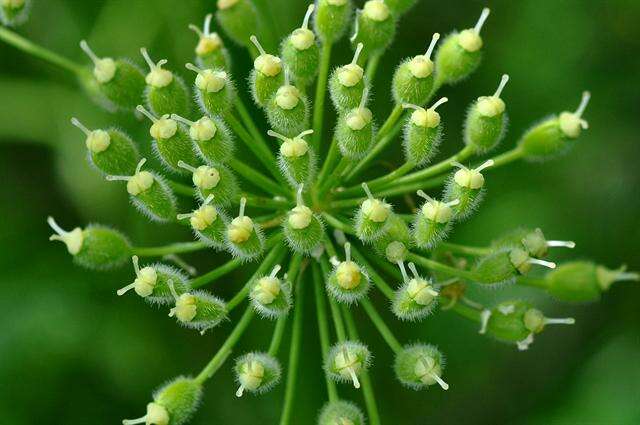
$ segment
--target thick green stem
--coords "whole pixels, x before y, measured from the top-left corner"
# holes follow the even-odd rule
[[[371,425],[381,425],[381,424],[374,392],[368,371],[366,369],[361,371],[360,375],[360,379],[362,386],[365,403],[367,410],[369,421]],[[342,306],[342,310],[345,318],[350,339],[355,340],[359,340],[359,335],[357,331],[356,325],[351,312],[346,306]]]
[[[329,43],[323,43],[321,50],[321,55],[319,69],[319,75],[317,81],[314,103],[313,122],[314,135],[312,140],[317,152],[320,154],[320,151],[322,138],[325,102],[330,65],[332,45]]]
[[[375,308],[368,299],[364,299],[359,303],[365,310],[371,320],[383,338],[394,352],[398,353],[402,350],[402,346],[399,342],[395,337]]]
[[[340,182],[342,173],[351,162],[351,160],[343,156],[340,161],[331,174],[324,182],[319,182],[320,186],[318,193],[318,198],[323,199],[326,193],[331,189],[337,186]]]
[[[369,276],[378,289],[390,300],[393,300],[394,296],[394,291],[387,283],[366,260],[365,258],[356,247],[352,243],[351,248],[352,256],[356,259],[359,264],[366,269]]]
[[[252,167],[239,160],[234,158],[229,161],[229,164],[236,172],[259,188],[264,190],[274,195],[280,195],[288,198],[291,197],[291,193],[284,188],[288,187],[281,185],[257,171]]]
[[[367,184],[370,190],[374,192],[388,184],[403,176],[415,168],[415,164],[410,161],[404,164],[393,171],[381,177],[368,181]],[[355,196],[363,192],[361,185],[359,185],[335,192],[339,197],[344,198]]]
[[[295,400],[299,358],[302,339],[303,318],[304,308],[304,294],[306,285],[302,281],[303,273],[300,273],[297,278],[296,285],[296,301],[292,329],[292,334],[285,391],[285,397],[280,420],[280,425],[287,425],[290,423]]]
[[[287,319],[287,315],[278,318],[272,337],[268,351],[268,355],[275,357],[277,354],[281,345],[286,327]]]
[[[250,113],[246,106],[240,97],[236,96],[234,101],[234,105],[237,112],[240,117],[240,119],[251,135],[255,139],[266,146],[268,145],[264,137],[260,131],[252,118]]]
[[[213,282],[225,275],[233,271],[243,264],[243,260],[237,258],[231,260],[220,266],[212,270],[211,271],[191,280],[189,285],[191,289],[195,289],[205,285]]]
[[[516,280],[517,285],[533,287],[546,290],[549,286],[548,281],[543,278],[538,278],[526,276],[519,276]]]
[[[378,53],[371,56],[368,60],[366,67],[366,71],[365,75],[367,80],[369,84],[373,85],[374,81],[378,68],[382,54],[383,53]]]
[[[476,309],[462,303],[456,302],[450,310],[463,317],[474,322],[481,322],[481,312]]]
[[[313,264],[313,276],[315,293],[317,320],[318,324],[323,364],[325,363],[330,347],[330,340],[328,322],[326,311],[325,297],[322,290],[323,280],[321,273],[320,268],[317,264]],[[333,402],[338,400],[338,396],[336,384],[324,373],[327,387],[329,401]]]
[[[326,213],[322,213],[323,217],[328,225],[336,229],[348,234],[352,235],[356,235],[355,229],[352,226],[325,212]]]
[[[207,249],[207,245],[203,242],[196,241],[190,242],[175,243],[163,246],[155,247],[136,247],[132,248],[132,253],[140,257],[160,257],[166,255],[188,253],[200,250]]]
[[[455,268],[421,256],[410,252],[407,256],[407,259],[421,266],[437,272],[440,272],[451,276],[460,278],[472,281],[476,280],[474,272]]]
[[[441,242],[437,248],[438,250],[449,251],[458,254],[473,256],[484,256],[489,254],[492,252],[491,248],[485,247],[468,246],[446,242]]]
[[[235,327],[232,332],[222,346],[211,360],[202,371],[198,374],[194,380],[199,384],[203,384],[208,379],[212,377],[216,371],[220,368],[231,352],[232,349],[238,341],[250,323],[254,315],[253,309],[250,305],[245,311],[242,317]]]

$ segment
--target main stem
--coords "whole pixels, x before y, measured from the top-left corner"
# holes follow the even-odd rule
[[[174,254],[188,253],[200,250],[206,249],[207,245],[203,242],[197,241],[192,242],[187,242],[175,243],[163,246],[155,247],[136,247],[132,248],[132,253],[140,257],[160,257],[165,255]]]

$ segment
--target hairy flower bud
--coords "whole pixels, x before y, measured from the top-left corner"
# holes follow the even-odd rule
[[[371,354],[368,348],[363,344],[358,341],[344,341],[336,344],[330,349],[326,357],[325,368],[328,377],[333,380],[339,382],[351,382],[355,388],[360,388],[360,382],[357,376],[370,367],[371,361]]]
[[[364,56],[369,56],[373,54],[378,54],[385,50],[392,42],[395,36],[396,28],[396,21],[384,0],[368,0],[364,5],[363,9],[356,14],[354,34],[350,41],[355,45],[360,43],[364,44]]]
[[[180,160],[178,165],[192,173],[192,181],[196,189],[201,200],[206,200],[209,196],[213,196],[213,203],[218,206],[226,207],[236,200],[239,192],[239,185],[235,176],[229,169],[221,165],[212,166],[204,165],[197,167],[193,167],[181,161]]]
[[[178,293],[172,280],[168,280],[168,285],[175,302],[175,306],[169,311],[169,317],[176,317],[179,323],[185,327],[198,330],[202,335],[209,329],[213,328],[226,319],[227,311],[226,303],[222,300],[210,294],[203,291],[197,291]]]
[[[326,281],[326,286],[328,291],[337,301],[347,304],[351,304],[366,296],[370,286],[369,278],[364,269],[351,260],[350,243],[344,244],[346,260],[341,262],[334,258],[332,258],[333,269]]]
[[[500,248],[514,246],[520,246],[526,250],[531,257],[538,258],[543,258],[547,256],[549,248],[555,247],[574,248],[576,244],[571,241],[547,240],[542,230],[538,228],[533,230],[525,228],[518,228],[491,242],[493,248]]]
[[[215,117],[212,118],[205,116],[194,122],[172,113],[171,119],[181,123],[189,127],[189,135],[194,145],[194,149],[196,153],[201,159],[210,164],[223,164],[229,161],[233,156],[235,148],[234,140],[230,131],[222,119]]]
[[[417,246],[426,249],[432,249],[447,236],[451,229],[453,220],[455,217],[455,212],[454,208],[461,202],[457,199],[446,202],[435,200],[422,191],[418,191],[418,195],[426,200],[421,209],[416,212],[413,224],[413,236]]]
[[[174,300],[169,283],[170,281],[174,286],[174,290],[179,294],[183,294],[189,290],[188,279],[183,273],[169,266],[159,263],[152,264],[140,269],[138,257],[134,255],[132,258],[136,278],[133,282],[116,291],[117,295],[121,296],[133,289],[139,296],[151,303],[164,305],[171,304]]]
[[[86,139],[85,143],[88,151],[88,158],[90,163],[97,169],[104,174],[116,174],[118,175],[131,174],[135,171],[137,163],[141,160],[137,147],[129,137],[129,136],[118,130],[113,128],[106,130],[90,130],[86,127],[76,118],[72,118],[71,123],[78,128],[86,135]]]
[[[77,227],[70,231],[66,231],[59,226],[51,216],[46,220],[55,233],[48,240],[63,242],[66,246],[68,251],[73,257],[75,262],[80,265],[89,269],[106,270],[121,266],[127,261],[131,254],[131,245],[124,235],[117,231],[101,225],[90,225],[83,229]]]
[[[282,266],[278,265],[273,268],[270,275],[260,277],[256,279],[249,295],[253,307],[261,316],[272,319],[286,315],[289,311],[292,305],[291,286],[287,280],[278,278],[277,274],[280,270]]]
[[[391,205],[382,200],[375,198],[365,183],[362,186],[367,196],[367,200],[363,201],[355,216],[355,227],[358,237],[365,242],[374,241],[381,236],[388,226],[390,222],[389,217],[393,214]]]
[[[361,410],[353,403],[348,401],[339,400],[335,401],[329,402],[323,406],[318,419],[318,425],[365,425],[365,419]]]
[[[483,190],[485,181],[484,177],[481,173],[481,171],[493,165],[494,160],[489,160],[473,170],[458,163],[453,164],[459,168],[449,180],[446,186],[444,197],[447,202],[454,200],[459,200],[458,204],[453,206],[456,218],[460,220],[467,218],[477,207],[481,201],[484,193]]]
[[[353,9],[352,0],[317,0],[317,7],[314,22],[314,28],[320,39],[325,43],[333,44],[344,35],[350,22]]]
[[[437,384],[444,390],[448,390],[449,385],[441,378],[445,364],[444,356],[441,353],[435,346],[419,343],[407,345],[396,355],[394,366],[395,373],[400,382],[409,388],[416,390],[420,390],[432,385]]]
[[[315,35],[308,27],[310,17],[315,9],[315,5],[311,4],[308,8],[302,26],[294,31],[283,42],[281,48],[281,56],[287,68],[292,74],[294,81],[301,86],[307,86],[312,83],[318,74],[319,60],[319,49]]]
[[[242,197],[240,204],[239,215],[231,221],[227,228],[226,235],[227,247],[234,256],[246,260],[251,260],[262,254],[265,242],[263,233],[259,225],[253,221],[250,217],[244,215],[246,204],[246,198]]]
[[[210,194],[199,208],[188,214],[180,214],[176,216],[178,220],[189,219],[191,228],[198,239],[204,242],[208,245],[217,249],[221,249],[225,247],[225,236],[229,221],[228,217],[221,211],[211,204],[215,196]]]
[[[294,187],[298,187],[302,184],[310,185],[316,173],[316,157],[314,151],[303,138],[308,135],[313,134],[313,130],[305,130],[296,136],[291,138],[271,130],[267,134],[282,141],[279,151],[278,158],[278,163],[280,170],[290,184]]]
[[[274,357],[266,353],[256,352],[251,352],[240,357],[235,361],[234,371],[239,388],[236,392],[236,397],[241,397],[246,390],[252,393],[262,394],[269,391],[279,383],[281,375],[281,367],[279,361]]]
[[[397,104],[401,104],[405,103],[417,105],[424,105],[429,99],[433,90],[435,80],[434,73],[434,64],[430,58],[437,42],[440,37],[440,33],[435,33],[425,54],[416,56],[402,62],[395,72],[392,84],[392,93]]]
[[[493,96],[486,96],[480,97],[470,107],[466,118],[464,130],[464,139],[466,144],[474,147],[476,152],[483,153],[487,152],[495,148],[503,138],[506,131],[507,121],[507,117],[505,111],[506,106],[500,96],[509,78],[505,73],[502,78],[499,87]]]
[[[351,159],[358,159],[362,157],[369,151],[374,139],[374,126],[372,111],[366,107],[367,93],[365,90],[359,106],[349,111],[344,113],[339,117],[335,135],[341,154],[345,157]]]
[[[150,69],[146,77],[147,88],[145,92],[147,106],[154,115],[161,116],[173,113],[184,116],[189,116],[191,111],[191,98],[190,94],[181,78],[177,77],[171,72],[161,67],[167,63],[166,58],[156,63],[152,60],[148,53],[146,48],[141,48],[141,52]]]
[[[421,320],[432,312],[437,303],[437,298],[439,294],[430,281],[420,276],[414,264],[409,262],[409,268],[414,276],[411,279],[407,274],[402,261],[397,261],[403,276],[403,284],[395,291],[392,306],[392,311],[400,320],[411,321]]]
[[[229,37],[236,43],[243,46],[250,46],[250,36],[257,30],[259,21],[257,11],[251,0],[218,0],[217,5],[218,9],[216,15],[218,22],[228,37]]]
[[[373,245],[379,255],[383,256],[388,261],[395,264],[406,259],[411,242],[409,228],[402,218],[393,213],[388,219],[389,223],[387,227],[377,239],[373,241]]]
[[[439,113],[434,110],[438,107],[449,100],[445,97],[439,100],[431,107],[427,109],[411,104],[404,104],[402,108],[409,108],[414,110],[404,127],[403,147],[406,161],[421,166],[430,162],[433,157],[437,154],[438,148],[442,140],[443,126],[441,122]]]
[[[211,32],[211,23],[213,15],[209,13],[205,18],[203,29],[198,28],[196,25],[190,24],[189,28],[197,34],[199,38],[198,44],[195,49],[196,58],[196,62],[201,68],[208,69],[221,69],[230,70],[231,66],[231,59],[228,51],[225,47],[222,38],[215,32]]]
[[[302,94],[298,88],[290,84],[288,73],[286,73],[285,82],[268,102],[266,106],[266,112],[269,123],[274,130],[288,137],[294,137],[304,131],[309,125],[309,110],[307,98]]]
[[[335,108],[340,114],[358,107],[361,103],[366,91],[368,90],[368,84],[364,76],[364,69],[357,64],[364,46],[363,44],[358,44],[351,63],[337,68],[332,73],[329,80],[329,91],[332,102]]]
[[[236,95],[234,87],[226,71],[218,71],[211,69],[201,69],[188,62],[184,67],[198,74],[195,80],[195,88],[197,95],[197,100],[202,111],[213,116],[221,115],[228,111],[233,105],[233,101]]]
[[[527,274],[533,265],[538,265],[552,269],[556,267],[555,263],[544,261],[530,256],[528,252],[521,248],[517,247],[506,248],[495,251],[481,258],[474,268],[474,273],[476,277],[476,282],[484,284],[499,284],[512,282],[516,276]]]
[[[271,98],[275,95],[278,90],[285,82],[285,78],[281,59],[279,57],[267,54],[255,36],[251,36],[251,41],[259,51],[260,55],[254,60],[254,68],[251,73],[250,77],[251,89],[254,100],[257,105],[261,107],[265,107]]]
[[[306,254],[310,253],[320,245],[324,234],[324,228],[322,223],[309,207],[305,206],[302,194],[303,188],[302,184],[298,187],[297,204],[288,214],[286,218],[283,222],[283,229],[288,245],[297,252]]]

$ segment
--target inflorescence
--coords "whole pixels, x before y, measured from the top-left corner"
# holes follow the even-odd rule
[[[417,322],[438,311],[451,311],[477,323],[480,332],[525,351],[548,325],[574,323],[573,318],[553,319],[523,299],[486,307],[464,295],[469,284],[492,288],[507,284],[528,285],[564,302],[595,301],[617,280],[638,280],[637,274],[580,261],[557,265],[548,259],[552,247],[574,248],[573,242],[548,240],[540,229],[516,229],[483,247],[446,243],[456,224],[469,218],[480,205],[486,189],[486,172],[517,160],[546,161],[568,150],[588,126],[583,116],[591,95],[586,91],[576,111],[551,116],[532,126],[508,152],[483,160],[475,158],[492,152],[505,136],[508,121],[503,93],[510,76],[502,75],[493,94],[481,96],[469,106],[463,130],[463,146],[457,154],[432,164],[444,137],[441,112],[452,99],[435,97],[440,89],[467,79],[479,66],[484,49],[481,31],[490,13],[484,8],[475,26],[443,36],[433,34],[424,52],[402,61],[394,73],[391,90],[394,107],[380,126],[368,106],[374,88],[370,86],[382,56],[393,40],[398,20],[417,0],[369,0],[356,12],[351,0],[320,0],[309,6],[300,27],[288,34],[276,52],[273,33],[249,0],[218,0],[217,21],[229,40],[246,47],[255,60],[248,80],[233,66],[222,36],[212,30],[213,15],[206,15],[203,27],[188,25],[197,35],[194,63],[186,63],[186,80],[173,71],[179,68],[144,48],[140,50],[146,71],[131,60],[98,56],[84,40],[79,45],[91,61],[81,66],[1,28],[0,38],[75,73],[88,93],[109,111],[130,111],[149,129],[155,158],[142,156],[143,147],[118,128],[96,129],[74,117],[70,122],[84,134],[89,163],[108,180],[122,185],[136,209],[154,223],[190,226],[195,240],[158,247],[134,247],[123,233],[99,224],[65,231],[51,216],[47,220],[55,234],[49,239],[63,242],[78,265],[101,271],[133,263],[133,280],[117,290],[117,296],[136,296],[161,307],[181,325],[204,334],[223,323],[234,309],[247,300],[246,310],[211,361],[195,376],[180,376],[156,391],[142,418],[122,422],[167,425],[185,424],[197,408],[205,384],[223,364],[255,316],[276,322],[270,347],[238,356],[233,363],[238,395],[269,392],[286,375],[286,388],[281,424],[289,424],[294,400],[305,295],[315,299],[323,363],[329,400],[317,418],[320,425],[363,425],[365,415],[354,403],[339,399],[336,382],[363,388],[369,421],[380,423],[367,370],[372,363],[373,353],[359,338],[352,310],[362,308],[395,355],[394,370],[401,384],[416,391],[434,386],[447,390],[444,354],[435,345],[421,342],[402,345],[368,296],[379,290],[398,320]],[[260,265],[229,302],[201,289],[250,261]],[[232,257],[226,264],[198,276],[178,255],[208,248]],[[404,159],[399,167],[370,181],[362,181],[361,176],[392,143],[402,143]],[[349,32],[354,53],[352,62],[330,69],[332,46]],[[30,1],[3,0],[1,17],[6,25],[24,21]],[[263,134],[255,120],[260,115],[246,107],[239,93],[250,94],[257,108],[263,111],[270,131]],[[278,352],[291,316],[291,351],[286,368],[281,365]],[[324,99],[331,99],[337,121],[334,132],[328,131]],[[243,161],[236,153],[239,142],[255,156],[258,166]],[[416,194],[422,203],[418,208],[388,201]],[[552,269],[546,274],[531,273],[534,268]]]

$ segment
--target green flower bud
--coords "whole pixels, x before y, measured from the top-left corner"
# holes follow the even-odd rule
[[[228,162],[233,156],[235,145],[230,131],[224,122],[220,118],[204,116],[197,121],[193,122],[177,115],[172,114],[171,119],[182,123],[189,126],[189,135],[194,144],[194,148],[197,155],[206,162],[210,164],[222,164]]]
[[[347,158],[354,160],[363,157],[371,147],[374,139],[374,125],[372,111],[366,107],[367,94],[366,90],[358,107],[342,114],[339,118],[335,134],[336,139],[342,155]]]
[[[390,262],[395,264],[399,261],[404,261],[408,253],[408,250],[411,245],[411,241],[409,228],[402,218],[394,214],[388,218],[389,224],[382,234],[373,243],[374,248],[378,254],[383,256]]]
[[[72,118],[71,123],[78,128],[86,135],[86,139],[85,143],[87,148],[89,161],[96,169],[105,174],[129,174],[134,172],[140,157],[137,147],[133,142],[125,133],[113,128],[105,130],[90,130],[86,127],[76,118]]]
[[[344,35],[350,22],[353,9],[353,5],[351,0],[317,0],[317,7],[314,22],[314,28],[323,43],[333,44]]]
[[[148,111],[141,104],[135,108],[153,122],[149,132],[154,141],[153,147],[158,156],[166,167],[171,171],[177,173],[184,173],[184,171],[179,165],[180,161],[196,165],[198,162],[193,146],[193,142],[185,130],[179,126],[177,122],[168,115],[164,115],[158,118]]]
[[[176,76],[171,72],[162,68],[168,61],[164,59],[155,64],[150,57],[146,48],[141,48],[141,52],[150,69],[145,79],[147,86],[145,93],[147,105],[154,115],[161,116],[173,113],[184,116],[190,115],[191,109],[191,99],[190,94],[181,78]]]
[[[215,32],[211,32],[211,22],[213,15],[209,13],[205,18],[204,25],[202,30],[195,25],[191,24],[188,27],[197,34],[199,38],[198,44],[195,49],[196,58],[196,62],[199,67],[206,69],[218,69],[231,70],[231,58],[228,51],[225,47],[222,38]]]
[[[191,378],[183,377],[178,377],[165,385],[156,391],[153,397],[154,401],[148,404],[146,408],[146,415],[140,418],[131,420],[122,420],[123,425],[147,424],[148,425],[180,425],[188,422],[199,405],[202,393],[202,389],[201,385]]]
[[[590,100],[590,92],[584,92],[578,109],[574,112],[563,112],[558,116],[554,116],[541,122],[529,130],[522,138],[519,143],[519,147],[523,152],[525,158],[533,160],[542,160],[549,159],[564,153],[571,147],[584,129],[588,129],[588,122],[581,118]]]
[[[329,350],[324,367],[328,377],[337,382],[352,382],[355,388],[360,388],[360,382],[357,376],[368,369],[371,363],[371,354],[367,346],[357,341],[344,341],[336,344]]]
[[[350,244],[345,242],[344,246],[346,260],[341,262],[334,257],[332,257],[331,261],[334,268],[327,278],[326,287],[329,293],[339,302],[347,304],[355,303],[360,299],[365,297],[370,287],[370,282],[367,273],[357,264],[351,260]]]
[[[397,104],[401,104],[405,103],[417,105],[423,105],[429,100],[434,87],[434,64],[430,58],[437,42],[440,37],[440,33],[435,33],[432,38],[431,42],[426,53],[403,61],[397,69],[394,75],[392,85],[392,93]]]
[[[493,309],[489,310],[485,310],[481,316],[481,334],[487,333],[498,340],[509,343],[515,343],[520,351],[527,350],[529,346],[534,340],[534,335],[543,331],[546,325],[553,324],[574,324],[575,320],[572,318],[556,319],[546,318],[541,311],[534,308],[527,303],[522,301],[508,301],[500,304]]]
[[[77,264],[90,269],[106,270],[121,266],[128,261],[128,259],[131,254],[131,245],[124,235],[117,231],[102,225],[90,225],[83,229],[77,227],[70,231],[66,231],[59,226],[51,216],[46,220],[55,233],[48,239],[52,241],[60,241],[64,243]]]
[[[246,198],[242,197],[240,203],[239,216],[233,219],[227,228],[226,235],[227,247],[234,257],[240,258],[244,260],[251,260],[261,255],[264,249],[265,242],[262,230],[258,224],[253,222],[251,218],[244,215],[246,204]]]
[[[424,249],[432,249],[447,236],[451,229],[453,220],[455,217],[455,212],[454,208],[460,203],[459,198],[452,201],[444,202],[435,200],[422,191],[418,191],[418,195],[426,200],[420,210],[416,212],[413,224],[413,235],[417,246]]]
[[[282,141],[279,151],[278,160],[278,164],[281,171],[287,180],[292,186],[297,187],[302,184],[310,184],[315,176],[316,172],[316,157],[314,151],[303,138],[308,135],[313,134],[313,130],[305,130],[295,137],[290,138],[269,129],[268,134]]]
[[[288,281],[278,278],[277,273],[281,270],[281,265],[276,265],[273,269],[270,275],[261,277],[255,280],[255,283],[249,295],[253,307],[261,316],[272,319],[287,315],[292,305],[291,286]]]
[[[454,163],[459,169],[448,182],[446,186],[444,197],[448,202],[456,199],[460,201],[454,208],[456,219],[462,220],[470,216],[482,200],[484,193],[483,189],[485,181],[484,177],[481,173],[481,171],[493,165],[494,160],[489,160],[478,167],[474,169],[470,169],[459,163]]]
[[[221,211],[211,204],[215,195],[209,195],[201,206],[191,213],[177,215],[178,220],[189,219],[191,228],[198,239],[206,243],[207,245],[217,249],[221,249],[225,248],[225,239],[226,231],[229,221],[228,217]]]
[[[184,169],[189,170],[192,174],[192,181],[202,201],[206,200],[209,196],[213,196],[215,205],[220,206],[228,206],[237,198],[239,191],[239,185],[235,176],[230,170],[223,166],[219,165],[214,166],[202,165],[196,168],[189,165],[179,160],[179,166]]]
[[[267,117],[270,125],[277,131],[288,137],[293,137],[299,134],[309,127],[309,108],[307,98],[302,94],[298,88],[290,84],[288,73],[286,71],[284,84],[280,87],[272,98],[268,102],[266,106]]]
[[[310,253],[319,246],[324,235],[324,227],[321,221],[313,211],[308,207],[304,205],[304,201],[302,195],[303,185],[300,184],[297,197],[297,205],[288,214],[286,218],[283,222],[283,229],[287,243],[294,251],[305,254]]]
[[[340,113],[356,108],[361,104],[362,100],[365,96],[364,94],[368,89],[368,83],[365,79],[364,74],[364,69],[358,65],[358,61],[364,46],[361,42],[357,47],[351,63],[347,65],[340,67],[333,71],[329,80],[329,91],[332,102],[336,110]]]
[[[315,4],[311,4],[308,8],[302,26],[296,30],[283,41],[281,48],[281,55],[286,66],[290,71],[296,83],[304,87],[312,83],[318,74],[319,64],[319,48],[314,33],[308,28],[309,20],[315,8]]]
[[[481,258],[473,270],[478,283],[494,285],[512,282],[517,275],[524,275],[528,273],[533,265],[538,265],[553,269],[556,267],[555,263],[549,262],[532,257],[523,248],[513,247],[498,250]]]
[[[369,189],[366,183],[361,184],[367,196],[367,200],[363,201],[355,216],[355,228],[357,236],[364,242],[374,241],[382,235],[388,227],[390,222],[389,218],[393,213],[391,205],[382,200],[376,199]]]
[[[169,266],[159,263],[152,264],[141,269],[139,266],[139,259],[135,254],[132,258],[136,278],[133,282],[116,291],[117,295],[121,296],[133,289],[135,293],[150,303],[163,305],[170,304],[174,301],[169,284],[169,282],[173,282],[174,287],[178,295],[189,291],[188,279],[183,273]]]
[[[184,66],[190,70],[196,72],[195,88],[197,95],[197,101],[202,111],[207,112],[212,116],[221,115],[228,111],[232,108],[235,95],[235,90],[233,84],[225,71],[218,71],[211,69],[202,70],[189,63]]]
[[[173,220],[176,215],[176,201],[175,196],[162,177],[153,173],[146,171],[140,171],[146,160],[144,157],[136,168],[135,173],[131,176],[121,176],[107,175],[105,180],[112,181],[127,181],[127,192],[129,193],[131,201],[139,211],[152,220],[159,222],[165,222]]]
[[[449,386],[441,377],[445,364],[445,358],[435,346],[419,343],[410,345],[406,345],[396,356],[394,366],[395,373],[400,382],[409,388],[415,390],[420,390],[437,383],[443,390],[448,390]]]
[[[402,273],[403,279],[403,284],[395,292],[392,304],[392,311],[400,320],[407,321],[414,321],[421,320],[425,317],[431,314],[437,303],[437,298],[439,294],[430,281],[420,276],[414,264],[410,262],[408,265],[414,277],[410,278],[407,274],[402,261],[399,261],[398,264]]]
[[[237,359],[234,367],[234,371],[239,388],[236,392],[236,397],[241,397],[245,391],[260,394],[266,393],[279,383],[281,375],[281,367],[279,361],[274,357],[266,353],[253,352],[243,355]]]
[[[12,27],[18,26],[26,21],[28,17],[31,4],[31,0],[0,0],[0,22],[4,25]]]
[[[590,302],[599,300],[602,293],[609,290],[610,286],[615,282],[622,281],[640,281],[640,274],[626,271],[626,266],[611,270],[603,266],[584,261],[577,261],[563,264],[545,276],[545,280],[548,292],[555,298],[562,301],[571,302]]]
[[[365,47],[364,56],[380,53],[388,47],[394,39],[396,30],[396,21],[389,8],[386,4],[384,0],[369,0],[364,5],[363,9],[356,14],[354,35],[350,41],[355,45],[363,43]]]
[[[575,243],[571,241],[547,240],[540,228],[533,230],[522,228],[517,228],[492,242],[492,247],[499,248],[514,246],[522,246],[533,258],[543,258],[547,256],[549,248],[556,247],[575,248]]]
[[[218,0],[217,5],[218,9],[216,15],[218,22],[228,36],[236,43],[243,46],[249,45],[249,39],[258,26],[258,17],[257,12],[252,2],[248,0]]]
[[[454,84],[466,78],[477,69],[481,60],[481,51],[483,43],[480,33],[481,29],[489,15],[490,10],[485,7],[475,27],[471,29],[467,29],[460,32],[455,32],[446,37],[436,54],[436,70],[437,78],[436,85],[439,86],[443,84]]]
[[[441,123],[440,114],[434,110],[442,104],[448,101],[447,97],[443,97],[430,108],[426,109],[412,104],[404,104],[402,108],[409,108],[414,110],[404,127],[403,147],[406,161],[411,162],[419,166],[429,163],[436,154],[442,139],[443,127]]]
[[[385,0],[385,2],[391,11],[396,17],[403,14],[413,7],[414,7],[418,0]]]
[[[478,153],[485,153],[495,148],[503,138],[505,133],[508,119],[505,110],[506,106],[500,95],[509,79],[509,75],[502,75],[501,83],[493,96],[486,96],[480,97],[470,106],[466,119],[464,129],[464,140],[466,145],[473,146]]]
[[[346,401],[339,400],[337,401],[329,402],[324,405],[318,419],[318,425],[365,425],[365,419],[362,412],[354,403]]]
[[[103,104],[107,109],[113,109],[120,108],[126,110],[133,110],[142,100],[145,89],[145,78],[141,70],[135,65],[126,60],[122,59],[115,60],[109,57],[99,58],[91,49],[85,40],[81,40],[80,45],[81,49],[86,53],[93,62],[94,66],[91,80],[85,82],[89,85],[89,89],[93,91],[100,97],[99,102]]]
[[[256,104],[261,107],[265,107],[270,99],[275,95],[278,90],[284,83],[284,76],[282,62],[280,58],[266,53],[255,36],[251,36],[250,40],[256,47],[261,54],[254,60],[254,68],[251,73],[250,78],[251,91]]]
[[[168,285],[175,302],[175,306],[169,311],[169,317],[176,317],[179,323],[185,327],[199,330],[202,335],[208,330],[216,326],[227,318],[227,310],[226,303],[222,300],[210,294],[203,291],[184,292],[180,294],[176,291],[173,281],[169,279]]]

